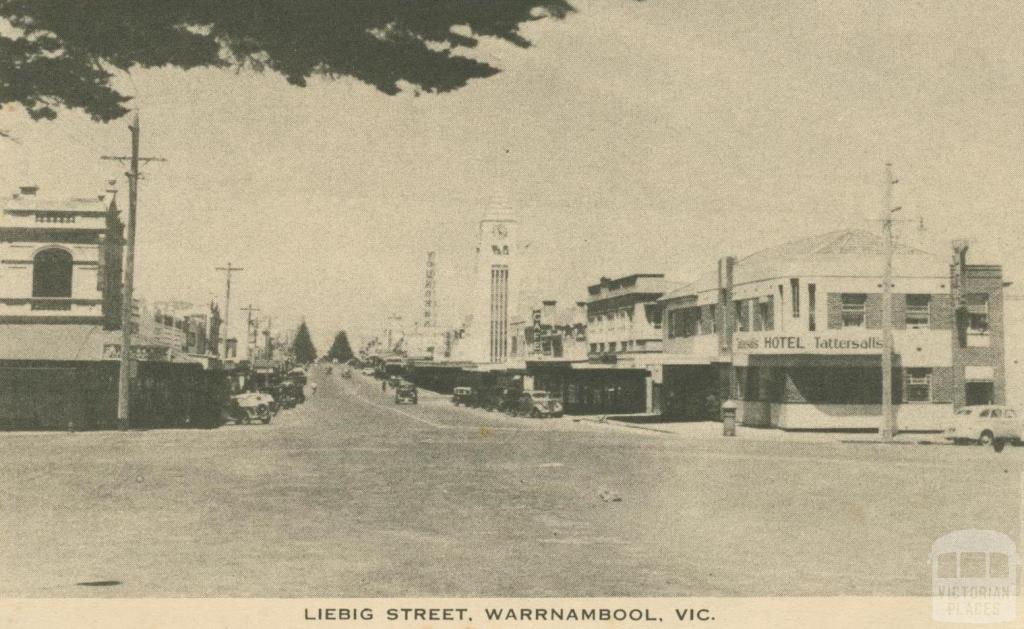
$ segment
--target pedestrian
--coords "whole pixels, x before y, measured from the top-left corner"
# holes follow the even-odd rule
[[[387,392],[387,380],[385,379],[383,379],[381,383],[382,385],[382,392],[385,393]]]
[[[310,385],[311,389],[311,395],[315,395],[318,387],[318,383],[313,381]]]

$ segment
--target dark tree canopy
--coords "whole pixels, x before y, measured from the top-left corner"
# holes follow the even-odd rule
[[[345,331],[340,331],[335,337],[332,345],[327,354],[327,358],[333,360],[340,362],[346,362],[352,359],[354,355],[350,345]]]
[[[293,344],[293,351],[295,359],[298,363],[310,363],[316,360],[318,354],[311,339],[307,324],[303,320],[298,329]]]
[[[165,66],[185,68],[235,66],[275,71],[292,84],[303,87],[311,76],[354,77],[389,95],[399,93],[401,81],[424,91],[441,92],[462,88],[471,79],[493,76],[499,69],[459,53],[458,47],[473,48],[481,35],[499,38],[525,48],[530,43],[518,32],[521,24],[548,16],[560,18],[573,10],[567,0],[100,0],[88,2],[63,0],[0,0],[0,103],[20,102],[35,119],[54,118],[59,108],[79,108],[100,122],[124,115],[128,98],[111,87],[112,71]]]

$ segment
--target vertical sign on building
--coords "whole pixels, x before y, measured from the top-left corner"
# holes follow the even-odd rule
[[[429,331],[434,327],[434,316],[435,268],[435,252],[431,251],[427,253],[425,276],[424,294],[423,327]]]

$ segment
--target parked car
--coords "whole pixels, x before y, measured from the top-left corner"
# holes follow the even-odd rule
[[[456,406],[461,405],[470,406],[475,405],[475,401],[472,387],[456,387],[453,389],[452,402]]]
[[[374,369],[370,367],[366,367],[361,370],[361,374],[369,376],[373,376],[375,375],[375,371]]]
[[[523,392],[513,414],[534,417],[561,417],[563,413],[563,408],[561,402],[553,397],[546,391],[535,390]]]
[[[307,384],[308,380],[307,376],[307,372],[301,367],[296,367],[287,373],[287,378],[297,382],[304,386]]]
[[[231,396],[229,405],[224,411],[223,415],[224,419],[233,421],[237,424],[259,422],[269,424],[273,415],[272,406],[275,400],[270,394],[262,392],[245,392]]]
[[[348,379],[352,378],[352,372],[350,368],[345,368],[342,373],[342,377]]]
[[[1020,444],[1024,436],[1024,416],[1012,407],[996,405],[980,405],[961,408],[954,415],[944,434],[945,438],[957,444],[975,443],[983,445],[990,445],[994,442]]]
[[[417,404],[418,400],[416,385],[403,382],[395,386],[395,403],[400,404],[404,403]]]
[[[491,387],[482,391],[479,397],[479,405],[485,409],[491,411],[497,411],[511,414],[515,414],[519,399],[522,392],[520,388],[512,386],[498,386]]]

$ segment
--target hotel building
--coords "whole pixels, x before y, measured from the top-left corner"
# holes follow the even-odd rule
[[[729,257],[720,260],[716,271],[663,296],[663,413],[683,420],[711,417],[720,401],[728,397],[739,401],[739,419],[746,425],[798,429],[875,429],[881,418],[882,274],[885,256],[882,239],[865,231],[845,230],[780,245],[740,259]],[[967,244],[956,242],[952,261],[908,246],[896,246],[893,257],[891,322],[894,330],[893,399],[900,430],[933,430],[937,419],[964,404],[1001,403],[1005,398],[1001,267],[967,264]]]

